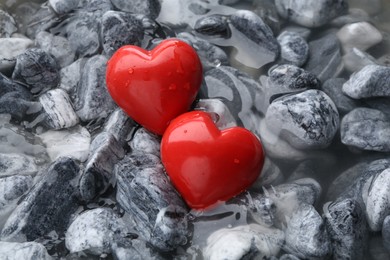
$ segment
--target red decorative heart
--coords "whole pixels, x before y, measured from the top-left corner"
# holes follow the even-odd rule
[[[245,190],[259,177],[264,161],[264,156],[262,146],[258,138],[247,129],[239,127],[234,127],[220,131],[215,125],[210,115],[204,112],[194,111],[183,114],[172,121],[163,135],[161,146],[161,154],[162,162],[172,182],[189,206],[196,209],[202,209],[210,206],[220,201],[225,201]]]
[[[139,47],[130,45],[122,47],[116,52],[108,62],[106,74],[106,81],[109,92],[114,100],[130,117],[150,131],[157,134],[162,135],[171,120],[188,110],[195,99],[201,84],[202,78],[202,68],[200,60],[196,52],[191,46],[184,42],[174,39],[169,39],[163,41],[151,51],[147,51]]]

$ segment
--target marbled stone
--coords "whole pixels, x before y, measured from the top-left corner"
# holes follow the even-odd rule
[[[38,169],[33,157],[21,154],[13,153],[0,153],[0,177],[16,175],[33,175],[37,173]]]
[[[88,59],[82,71],[77,93],[77,100],[74,101],[74,106],[77,114],[82,121],[90,121],[102,117],[106,117],[115,108],[115,104],[108,92],[105,80],[105,73],[107,60],[108,59],[101,55],[97,55]]]
[[[135,133],[132,139],[129,143],[130,144],[130,148],[134,151],[142,152],[155,155],[159,157],[160,155],[160,139],[158,136],[151,133],[145,129],[143,128],[139,128]]]
[[[149,245],[146,241],[139,239],[132,239],[130,242],[130,239],[126,239],[124,242],[123,239],[120,241],[114,241],[112,248],[112,254],[115,260],[128,260],[130,255],[133,260],[153,259],[156,260],[162,260],[167,259],[162,256],[155,250],[149,246]]]
[[[112,11],[108,11],[103,15],[102,20],[102,30],[103,46],[105,53],[109,56],[113,55],[116,50],[125,45],[135,45],[140,46],[144,33],[141,20],[138,19],[135,15],[128,13],[124,12]]]
[[[105,123],[104,127],[104,131],[113,135],[114,136],[121,146],[125,146],[126,142],[130,139],[130,135],[132,134],[135,129],[137,124],[121,109],[119,108],[112,112]]]
[[[76,9],[79,3],[79,0],[50,0],[48,1],[50,5],[54,10],[57,14],[65,14],[71,12],[71,11]]]
[[[276,0],[275,3],[278,12],[280,16],[287,20],[298,24],[303,26],[312,28],[319,27],[326,24],[331,20],[336,17],[345,13],[348,11],[348,2],[344,0],[319,0],[315,1],[305,0],[302,1],[298,0]]]
[[[86,58],[80,58],[82,59],[78,59],[71,64],[65,67],[60,70],[60,83],[59,88],[65,90],[68,94],[73,95],[77,94],[76,93],[77,87],[80,81],[81,76],[81,72],[84,67],[87,60]]]
[[[231,31],[229,27],[228,18],[229,17],[221,15],[215,14],[214,15],[204,16],[206,17],[200,19],[195,23],[194,28],[196,32],[205,36],[209,36],[227,39],[231,37]]]
[[[5,11],[1,9],[0,10],[0,38],[5,38],[10,37],[13,33],[17,31],[17,27],[14,19],[10,14]]]
[[[354,72],[359,71],[368,65],[377,65],[378,63],[375,59],[375,58],[365,52],[353,47],[351,50],[350,50],[342,57],[344,65],[345,65],[345,69],[351,72]]]
[[[290,31],[283,31],[277,38],[280,45],[281,49],[280,57],[282,62],[295,65],[299,67],[303,65],[306,61],[308,57],[309,53],[309,46],[305,39],[298,34]]]
[[[159,15],[161,7],[161,5],[160,1],[156,0],[133,0],[129,1],[121,0],[112,0],[113,5],[120,10],[126,12],[137,14],[142,14],[148,16],[153,19],[154,19]]]
[[[363,150],[386,152],[390,152],[390,122],[388,116],[379,110],[361,107],[353,110],[343,117],[340,127],[341,140],[343,144],[350,146],[356,147]]]
[[[12,75],[12,79],[20,81],[26,84],[26,86],[30,88],[30,91],[34,94],[53,88],[57,87],[60,79],[58,67],[57,63],[53,57],[44,51],[40,49],[35,48],[31,48],[26,50],[25,52],[17,56],[15,68]]]
[[[377,65],[368,65],[356,73],[352,74],[348,81],[343,85],[343,92],[352,98],[357,99],[373,97],[390,97],[390,90],[388,87],[390,84],[390,67],[383,66]]]
[[[339,127],[339,115],[336,107],[333,102],[324,92],[317,90],[308,90],[301,93],[283,97],[274,101],[269,107],[267,111],[265,121],[269,129],[275,133],[279,133],[280,137],[286,140],[293,146],[299,149],[315,149],[324,148],[330,145]]]
[[[16,63],[16,57],[26,51],[26,49],[33,46],[34,42],[31,40],[27,38],[0,38],[0,72],[3,72],[12,69],[13,67]]]
[[[264,0],[262,1],[253,1],[252,5],[253,7],[253,12],[263,19],[263,20],[272,30],[274,34],[275,35],[279,34],[281,26],[282,26],[279,16],[277,12],[275,4],[273,0]]]
[[[54,35],[44,31],[37,34],[35,39],[37,46],[47,53],[53,56],[57,62],[57,63],[61,68],[65,67],[69,65],[73,62],[75,57],[75,53],[72,49],[69,41],[65,37],[59,36]]]
[[[344,26],[337,32],[337,36],[341,42],[344,52],[347,52],[353,48],[356,48],[362,51],[364,51],[373,46],[381,42],[383,37],[379,30],[374,27],[374,26],[367,22],[355,22],[357,23],[348,24]]]
[[[324,204],[324,217],[327,231],[330,237],[333,253],[333,259],[365,259],[364,256],[365,250],[367,246],[368,233],[365,215],[363,210],[355,200],[347,199],[336,202]]]
[[[0,259],[15,260],[27,259],[32,260],[51,260],[53,259],[48,253],[46,249],[42,244],[35,242],[15,243],[17,242],[5,242],[1,241],[0,244]]]
[[[41,237],[54,230],[58,233],[63,233],[67,227],[71,216],[76,210],[78,206],[77,199],[77,184],[79,176],[79,167],[71,158],[61,158],[50,165],[50,167],[43,173],[27,195],[19,202],[17,207],[12,213],[5,224],[0,236],[2,241],[19,242],[31,241]]]

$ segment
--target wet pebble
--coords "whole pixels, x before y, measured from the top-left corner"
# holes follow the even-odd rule
[[[15,260],[27,259],[34,260],[51,260],[53,259],[48,253],[46,249],[42,244],[35,242],[15,243],[17,242],[5,242],[1,241],[0,244],[0,259]]]
[[[373,97],[390,97],[390,90],[388,87],[390,83],[390,67],[383,66],[377,65],[367,65],[359,71],[351,75],[349,79],[343,86],[343,92],[352,98],[357,99]]]
[[[110,253],[115,240],[126,236],[130,229],[111,208],[97,208],[95,209],[89,210],[82,213],[75,218],[67,230],[65,238],[66,247],[71,253],[76,252],[87,252],[96,255],[100,255],[104,253]]]
[[[71,11],[76,9],[79,4],[79,1],[77,0],[48,0],[48,1],[50,5],[57,14],[65,14],[70,12]]]
[[[19,242],[32,241],[45,235],[53,230],[60,234],[64,232],[68,225],[71,216],[76,210],[78,206],[77,199],[77,186],[79,171],[79,167],[76,162],[69,158],[61,158],[50,165],[50,167],[43,173],[27,195],[19,202],[17,207],[12,213],[5,224],[0,236],[2,241]]]
[[[361,107],[353,110],[343,117],[340,127],[341,140],[343,144],[364,150],[384,152],[390,151],[390,123],[387,115],[380,111],[374,109]]]
[[[148,16],[153,19],[155,19],[159,14],[161,9],[161,5],[160,1],[156,0],[133,0],[129,1],[123,0],[112,0],[112,4],[117,8],[122,11],[130,13],[138,14],[142,14]]]
[[[58,86],[60,78],[59,75],[59,69],[56,60],[50,55],[44,51],[40,49],[36,48],[32,48],[25,51],[25,52],[17,56],[15,68],[12,75],[12,79],[24,82],[33,94],[35,94]]]
[[[372,231],[378,231],[382,230],[382,226],[385,218],[390,214],[390,201],[389,197],[390,191],[390,167],[382,172],[378,175],[376,177],[372,184],[368,193],[366,204],[366,210],[368,225]]]
[[[196,32],[205,36],[209,36],[214,37],[223,38],[227,39],[231,37],[231,31],[229,27],[229,21],[227,16],[220,15],[218,14],[213,14],[215,15],[210,15],[200,19],[195,23],[194,28]]]
[[[281,47],[281,58],[282,62],[295,65],[299,67],[303,65],[306,61],[308,57],[309,53],[309,46],[305,39],[298,34],[290,31],[283,31],[277,38],[278,41]]]
[[[146,241],[139,239],[134,239],[130,240],[126,238],[124,242],[123,239],[120,241],[114,241],[114,244],[112,246],[112,254],[115,260],[128,260],[129,256],[130,256],[135,260],[151,259],[158,260],[162,260],[166,258],[160,256],[160,254],[150,247]]]
[[[331,253],[331,247],[329,236],[326,230],[324,221],[314,207],[308,204],[304,204],[295,210],[288,220],[285,235],[286,242],[283,248],[285,251],[289,253],[305,259],[310,258],[324,258]]]
[[[46,92],[39,97],[39,100],[42,106],[45,117],[44,124],[52,129],[59,129],[68,128],[76,125],[80,121],[74,110],[70,99],[68,95],[64,90],[60,89],[55,89]]]
[[[111,133],[102,132],[94,138],[90,146],[89,157],[82,174],[80,178],[80,194],[83,200],[90,201],[98,195],[102,194],[107,190],[110,185],[115,184],[113,170],[114,166],[124,155],[124,150],[115,137]]]
[[[13,33],[17,31],[17,27],[14,19],[10,14],[5,11],[0,9],[0,38],[5,38],[10,37]]]
[[[367,22],[356,22],[358,23],[353,23],[345,25],[338,31],[337,35],[342,45],[344,52],[348,52],[350,50],[354,47],[362,51],[364,51],[377,44],[381,42],[383,38],[382,34],[374,26]]]
[[[277,255],[284,240],[284,235],[282,231],[274,228],[269,228],[254,224],[242,226],[229,229],[227,228],[221,229],[211,234],[207,239],[207,245],[204,250],[204,255],[205,259],[213,260],[222,259],[241,259],[247,257],[250,259],[260,259],[272,256]]]
[[[131,147],[133,151],[137,151],[155,155],[160,157],[160,139],[155,135],[143,128],[139,128],[135,133],[130,143],[130,147]]]
[[[135,45],[140,46],[144,33],[141,20],[140,20],[134,15],[130,13],[114,11],[108,11],[103,15],[102,20],[102,29],[103,47],[105,52],[108,56],[112,56],[116,50],[125,45]]]
[[[59,88],[63,89],[64,90],[71,95],[74,95],[76,91],[78,85],[80,81],[82,68],[84,67],[87,60],[86,58],[82,58],[75,61],[71,64],[63,68],[61,68],[60,73],[60,83]]]
[[[364,259],[365,253],[367,246],[368,233],[367,224],[364,211],[355,200],[347,199],[336,202],[324,204],[324,217],[326,225],[326,228],[329,234],[333,251],[333,255],[334,259]]]
[[[306,27],[312,28],[319,27],[326,24],[331,20],[336,17],[345,13],[348,11],[348,2],[344,0],[329,0],[307,1],[291,0],[293,1],[276,0],[275,3],[279,15],[288,21],[290,21]]]
[[[35,44],[34,43],[31,39],[25,38],[0,38],[0,72],[6,72],[8,71],[14,67],[16,63],[16,57],[26,51],[27,48],[31,47]]]
[[[267,111],[265,121],[269,129],[275,133],[279,133],[280,137],[288,141],[293,146],[299,149],[315,149],[324,148],[330,145],[339,127],[339,115],[336,107],[333,102],[324,92],[317,90],[308,90],[300,93],[283,97],[274,101],[269,107]]]
[[[73,102],[77,114],[82,121],[88,121],[102,117],[108,116],[115,108],[115,104],[108,92],[105,81],[105,75],[107,59],[101,55],[97,55],[88,59],[81,74],[81,77],[77,92],[77,99]]]
[[[61,36],[56,36],[48,32],[42,31],[37,34],[35,39],[37,46],[47,53],[51,55],[56,59],[57,63],[61,68],[65,67],[69,65],[73,62],[75,57],[75,53],[72,49],[68,40]]]

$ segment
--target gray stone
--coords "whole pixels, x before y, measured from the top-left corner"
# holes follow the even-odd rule
[[[18,10],[16,15],[22,21],[19,23],[22,27],[21,33],[25,33],[29,38],[34,39],[39,32],[49,30],[58,23],[58,20],[56,19],[57,15],[54,10],[46,5],[36,5],[35,6],[33,2],[31,5],[22,5],[20,9]]]
[[[102,132],[93,139],[90,148],[89,157],[84,170],[80,178],[80,194],[83,200],[90,201],[98,195],[102,194],[107,190],[109,186],[115,183],[115,178],[113,171],[114,166],[124,155],[124,151],[122,147],[113,135],[109,133]]]
[[[124,12],[112,11],[108,11],[103,15],[102,20],[102,30],[103,46],[105,53],[109,56],[113,55],[116,50],[125,45],[135,45],[140,46],[144,35],[141,19],[140,21],[135,15],[128,13]]]
[[[76,252],[87,252],[96,255],[107,254],[111,252],[111,248],[116,240],[127,235],[130,229],[122,219],[110,208],[98,208],[86,211],[77,216],[70,225],[66,233],[65,239],[66,247],[71,253]]]
[[[286,254],[282,255],[279,259],[280,260],[300,260],[299,258],[291,254]]]
[[[367,53],[356,48],[353,48],[350,50],[342,57],[344,65],[345,65],[345,69],[351,72],[354,72],[359,71],[368,65],[376,65],[379,63],[375,60],[376,59]]]
[[[45,125],[52,129],[57,129],[57,130],[74,126],[80,121],[74,110],[72,106],[71,101],[68,95],[64,90],[60,89],[55,89],[46,92],[39,97],[39,100],[42,106],[43,110],[43,114],[45,114]]]
[[[158,260],[162,260],[166,259],[158,254],[153,248],[151,248],[147,242],[140,239],[131,239],[133,240],[126,239],[125,243],[124,241],[117,242],[116,240],[112,246],[112,254],[115,260],[128,260],[131,255],[131,259],[138,260],[151,259]]]
[[[16,24],[14,19],[10,14],[5,11],[0,9],[0,38],[5,38],[10,37],[13,33],[17,31],[17,29]]]
[[[362,51],[366,50],[382,41],[383,37],[379,30],[374,27],[374,26],[367,22],[358,22],[354,23],[348,24],[344,26],[337,32],[337,36],[341,42],[344,52],[347,52],[353,48],[356,48]]]
[[[360,102],[349,97],[345,95],[342,91],[342,87],[346,80],[342,78],[333,78],[326,80],[323,84],[321,88],[332,100],[335,104],[340,114],[345,114],[351,111],[356,108],[360,105]]]
[[[86,58],[82,58],[75,61],[71,64],[65,67],[60,70],[60,83],[59,88],[63,89],[64,90],[68,93],[72,95],[76,94],[77,87],[80,81],[81,76],[81,72],[84,67],[87,60]]]
[[[227,39],[231,37],[231,31],[229,27],[229,23],[228,18],[229,17],[217,14],[214,14],[198,19],[194,26],[195,33],[196,32],[205,36],[209,36]]]
[[[32,93],[35,94],[49,89],[54,88],[58,85],[60,80],[58,67],[57,63],[53,57],[44,51],[36,48],[31,48],[33,49],[28,49],[23,53],[17,56],[16,64],[12,76],[13,79],[25,83]]]
[[[269,107],[266,114],[265,122],[268,128],[275,133],[279,133],[280,137],[284,139],[293,146],[299,149],[317,149],[324,148],[330,145],[339,127],[339,117],[337,109],[333,102],[324,92],[317,90],[308,90],[301,93],[283,97],[274,101]]]
[[[297,33],[289,31],[283,31],[277,38],[281,48],[281,62],[291,64],[298,66],[302,66],[306,61],[308,57],[309,53],[309,46],[305,39]]]
[[[363,107],[361,108],[356,108],[342,118],[340,128],[341,140],[343,144],[350,146],[356,147],[363,150],[386,152],[390,152],[390,121],[386,114],[377,110]]]
[[[251,189],[260,190],[263,186],[268,188],[268,187],[277,185],[282,183],[284,179],[283,173],[282,173],[280,168],[273,162],[267,157],[266,156],[264,163],[260,176],[256,181],[253,185],[252,183]]]
[[[350,24],[358,22],[367,22],[371,19],[369,15],[366,11],[366,10],[354,8],[350,8],[347,14],[339,16],[331,21],[330,25],[339,28],[348,24]],[[351,2],[350,0],[349,3]]]
[[[113,5],[120,10],[126,12],[137,14],[142,14],[148,16],[153,19],[154,19],[159,15],[161,8],[161,6],[160,1],[156,0],[133,0],[129,1],[123,0],[112,0]]]
[[[160,140],[158,136],[151,133],[145,129],[143,128],[139,128],[135,133],[132,139],[129,143],[132,150],[135,151],[142,152],[155,155],[159,157],[160,155]]]
[[[389,252],[390,250],[390,214],[389,216],[385,216],[387,217],[385,218],[382,226],[382,232],[383,244]]]
[[[0,244],[0,259],[15,260],[27,259],[32,260],[51,260],[53,259],[48,253],[46,249],[42,244],[35,242],[16,243],[12,242],[5,242],[1,241]]]
[[[38,169],[38,168],[34,160],[34,158],[26,155],[14,153],[0,153],[0,177],[16,175],[33,175],[37,173]]]
[[[104,131],[113,135],[119,143],[120,145],[124,146],[130,138],[130,136],[133,132],[134,131],[137,124],[121,109],[119,108],[112,113],[110,115],[105,123],[104,127]]]
[[[366,209],[367,221],[369,226],[372,231],[378,231],[382,230],[382,225],[385,219],[390,213],[390,200],[389,196],[390,192],[390,167],[376,176],[371,185],[368,194],[366,204]]]
[[[304,204],[294,211],[289,220],[285,232],[285,237],[286,241],[283,247],[284,250],[289,253],[304,259],[311,258],[326,258],[331,252],[331,245],[329,236],[326,230],[324,221],[312,205]]]
[[[1,241],[20,242],[31,241],[41,237],[54,230],[59,234],[63,233],[67,227],[71,216],[76,210],[78,206],[77,199],[77,184],[79,176],[79,167],[71,158],[63,158],[52,163],[48,169],[43,173],[27,195],[19,202],[17,207],[12,213],[5,224],[1,234]]]
[[[0,72],[3,72],[12,69],[16,63],[16,57],[24,52],[28,48],[33,46],[34,42],[31,40],[27,38],[0,38]]]
[[[324,205],[324,217],[326,225],[326,229],[330,237],[333,251],[333,259],[365,259],[364,254],[367,247],[368,232],[367,225],[363,209],[360,206],[355,200],[347,199],[336,202],[330,203]]]
[[[62,68],[67,66],[73,63],[75,57],[75,53],[72,49],[69,41],[65,38],[61,36],[56,36],[48,32],[42,31],[37,34],[35,39],[37,46],[47,53],[53,56],[56,60],[58,65]]]
[[[105,117],[115,109],[115,104],[107,90],[105,79],[105,77],[107,58],[101,55],[97,55],[88,59],[82,71],[77,93],[77,100],[74,101],[74,106],[77,114],[82,121],[89,121],[101,117]]]
[[[390,67],[383,66],[377,65],[368,65],[356,73],[352,74],[348,81],[343,85],[343,92],[352,98],[357,99],[373,97],[390,97],[390,90],[388,87],[390,84]]]
[[[272,30],[275,36],[279,33],[281,25],[281,21],[280,20],[273,0],[264,0],[262,1],[253,1],[252,5],[253,7],[253,12],[263,19],[263,20]]]
[[[57,14],[65,14],[70,12],[71,11],[76,9],[79,3],[79,0],[50,0],[48,1],[50,5],[54,10]]]
[[[320,38],[309,42],[309,57],[304,67],[307,70],[314,74],[323,82],[327,79],[335,77],[340,73],[343,68],[339,39],[333,34],[328,34]]]
[[[312,28],[319,27],[326,24],[331,20],[336,17],[345,13],[348,11],[348,2],[344,0],[321,0],[315,1],[303,0],[305,1],[293,0],[288,1],[282,0],[276,0],[275,3],[278,12],[280,16],[287,20],[298,24],[303,26]]]

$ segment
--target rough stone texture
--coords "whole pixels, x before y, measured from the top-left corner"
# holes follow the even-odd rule
[[[113,135],[122,147],[125,146],[126,142],[130,139],[130,135],[132,134],[137,125],[122,109],[118,108],[110,115],[105,123],[104,127],[104,131]]]
[[[211,36],[221,38],[225,38],[227,39],[231,37],[231,31],[229,27],[228,21],[228,17],[222,15],[216,14],[212,15],[206,16],[205,17],[198,20],[197,21],[194,26],[194,29],[196,32],[206,36]]]
[[[343,144],[350,146],[356,147],[363,150],[386,152],[390,152],[390,122],[388,116],[382,112],[378,110],[367,108],[356,108],[342,118],[340,128],[341,140]]]
[[[75,95],[81,76],[81,72],[84,67],[87,60],[86,58],[82,58],[75,61],[71,64],[65,67],[60,70],[60,83],[59,88],[63,89],[68,93],[71,95]]]
[[[38,168],[35,162],[34,163],[34,158],[26,155],[14,153],[3,153],[3,151],[1,151],[0,156],[0,177],[7,176],[22,174],[23,175],[33,175],[38,172]]]
[[[317,149],[327,147],[332,141],[339,127],[339,116],[336,108],[332,100],[324,93],[318,90],[308,90],[301,93],[283,97],[274,101],[269,107],[267,111],[265,121],[269,129],[275,133],[279,133],[280,137],[286,140],[293,146],[299,149]]]
[[[143,128],[139,128],[135,133],[130,143],[130,146],[132,150],[136,150],[142,152],[155,155],[160,157],[160,140],[158,136],[151,133],[145,129]]]
[[[54,230],[59,234],[63,233],[67,227],[70,217],[76,210],[78,206],[77,199],[77,184],[79,176],[79,167],[71,158],[61,158],[50,165],[50,166],[42,175],[32,188],[30,192],[19,202],[17,207],[12,213],[5,224],[0,236],[2,241],[19,242],[31,241],[41,237]]]
[[[17,31],[17,29],[15,21],[13,17],[5,11],[0,9],[0,38],[5,38],[10,37],[13,33]]]
[[[102,20],[102,28],[103,46],[105,53],[109,56],[113,55],[116,50],[125,45],[135,45],[140,46],[144,33],[141,20],[138,19],[135,15],[128,13],[124,12],[112,11],[108,11],[103,15]]]
[[[74,101],[74,106],[77,114],[82,121],[90,121],[102,117],[106,117],[115,108],[115,104],[108,92],[105,80],[105,75],[107,59],[101,55],[97,55],[88,59],[82,72],[77,94],[77,100]]]
[[[388,87],[390,84],[390,67],[383,66],[377,65],[368,65],[356,73],[352,74],[348,81],[343,85],[343,92],[352,98],[357,99],[373,97],[390,97],[390,88]]]
[[[346,199],[338,202],[329,203],[324,205],[324,216],[326,227],[330,237],[333,251],[333,259],[364,259],[364,253],[367,246],[368,233],[366,220],[363,209],[360,206],[355,200]]]
[[[12,69],[16,62],[16,57],[24,52],[28,48],[33,46],[34,42],[31,40],[27,38],[0,38],[0,72],[5,72],[11,69]]]
[[[57,63],[53,57],[44,51],[40,49],[35,48],[31,48],[26,50],[25,52],[17,56],[16,64],[12,76],[13,79],[25,83],[27,87],[29,87],[31,92],[35,94],[40,92],[46,90],[56,87],[59,83],[60,77]]]
[[[160,1],[156,0],[133,0],[129,1],[125,0],[112,0],[113,5],[120,10],[126,12],[137,14],[142,14],[148,16],[153,19],[154,19],[159,15],[161,7]]]
[[[307,70],[313,73],[323,82],[328,79],[337,76],[343,68],[339,41],[334,34],[326,34],[326,35],[318,39],[309,42],[309,57],[304,67]]]
[[[303,26],[312,28],[319,27],[326,24],[331,20],[336,17],[347,12],[348,10],[348,2],[345,0],[319,0],[315,1],[305,0],[276,0],[275,3],[278,12],[280,16],[289,21],[296,23]]]
[[[291,64],[298,66],[302,66],[306,61],[308,57],[309,53],[309,46],[305,39],[297,33],[289,31],[283,31],[277,38],[278,41],[281,47],[281,62]]]
[[[48,1],[50,5],[54,10],[57,14],[65,14],[77,8],[78,4],[79,4],[79,0],[50,0]]]
[[[35,242],[16,243],[10,242],[0,242],[0,258],[8,260],[20,260],[24,259],[33,260],[51,260],[53,259],[48,253],[46,249],[42,244]]]

